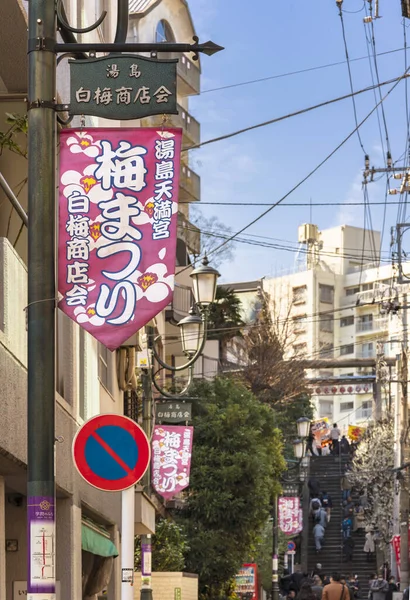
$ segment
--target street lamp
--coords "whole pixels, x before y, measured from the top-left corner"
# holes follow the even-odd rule
[[[178,322],[178,326],[180,329],[182,348],[185,355],[191,357],[197,353],[200,347],[204,332],[204,321],[195,311],[195,310],[192,306],[188,316]]]
[[[292,442],[293,446],[294,455],[296,459],[300,460],[303,458],[305,450],[305,446],[304,442],[300,439],[297,439]]]
[[[309,434],[310,428],[310,419],[306,417],[302,417],[297,420],[297,426],[298,434],[300,438],[307,438]]]
[[[193,290],[195,301],[199,308],[203,309],[207,307],[215,301],[217,285],[217,280],[220,275],[218,271],[209,265],[209,262],[206,255],[202,261],[202,265],[193,270],[190,275],[193,281]]]
[[[191,274],[193,281],[193,292],[195,300],[195,306],[189,311],[189,315],[180,321],[178,325],[180,332],[183,352],[189,359],[184,365],[174,366],[166,364],[159,355],[155,346],[156,339],[153,334],[153,328],[148,335],[148,345],[151,352],[162,369],[177,372],[188,369],[188,380],[185,387],[177,396],[182,396],[186,395],[193,381],[193,366],[202,352],[206,343],[209,307],[215,300],[217,284],[217,280],[220,275],[218,271],[209,265],[206,255],[201,266],[193,270]],[[175,398],[177,394],[171,394],[162,389],[156,380],[155,374],[152,367],[151,376],[153,385],[164,397]],[[196,313],[197,308],[201,314]]]

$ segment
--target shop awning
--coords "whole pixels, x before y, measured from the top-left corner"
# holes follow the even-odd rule
[[[82,550],[86,551],[99,556],[106,557],[117,557],[119,554],[113,542],[108,538],[87,525],[83,523],[82,526]]]

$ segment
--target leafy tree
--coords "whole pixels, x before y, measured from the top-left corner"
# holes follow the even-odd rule
[[[268,406],[264,406],[240,383],[230,379],[218,378],[211,382],[198,381],[191,394],[198,399],[193,401],[194,442],[189,492],[184,506],[179,513],[178,521],[187,533],[190,548],[186,555],[187,570],[199,574],[200,593],[203,600],[216,600],[230,595],[234,576],[256,542],[267,520],[272,504],[273,495],[280,490],[279,477],[285,467],[282,451],[281,435],[276,427],[274,413]]]
[[[174,572],[183,571],[185,567],[185,562],[184,555],[189,549],[186,536],[179,525],[173,521],[160,517],[156,523],[156,532],[152,539],[152,568],[154,572]],[[135,542],[135,570],[141,570],[141,538],[136,535]]]
[[[190,218],[193,224],[201,230],[201,252],[204,254],[212,254],[212,266],[217,267],[224,262],[233,260],[234,256],[234,241],[227,242],[220,250],[214,250],[232,234],[232,229],[227,226],[219,220],[216,216],[206,217],[203,214],[197,207],[191,207],[190,214]]]
[[[224,357],[227,343],[234,337],[242,337],[242,333],[241,328],[244,324],[241,315],[241,304],[240,300],[235,294],[234,290],[218,286],[216,294],[216,302],[210,305],[209,314],[208,339],[218,339],[220,346],[220,356]]]
[[[391,516],[393,512],[394,484],[394,478],[392,472],[394,465],[394,449],[392,440],[394,439],[394,427],[392,418],[388,418],[369,425],[361,439],[352,463],[352,469],[348,476],[352,485],[356,490],[365,494],[368,500],[368,506],[364,513],[366,526],[381,534],[380,541],[385,544],[389,544],[391,537]]]

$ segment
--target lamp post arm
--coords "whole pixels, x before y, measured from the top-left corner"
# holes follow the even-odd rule
[[[186,385],[182,391],[176,394],[172,394],[163,390],[160,386],[156,381],[155,377],[156,373],[153,373],[152,369],[152,381],[155,388],[161,395],[167,398],[174,399],[177,397],[183,397],[189,390],[192,384],[193,380],[193,365],[189,366],[188,381]]]
[[[200,346],[198,350],[192,358],[190,359],[183,365],[175,367],[176,366],[169,365],[163,361],[157,352],[155,348],[155,340],[152,335],[148,335],[148,343],[149,347],[152,351],[155,358],[159,365],[165,369],[175,372],[182,371],[186,369],[195,363],[204,349],[207,338],[207,327],[208,323],[207,312],[205,311],[202,316],[203,324],[203,338]]]

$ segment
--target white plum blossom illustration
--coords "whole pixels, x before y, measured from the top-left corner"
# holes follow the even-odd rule
[[[67,144],[70,148],[70,152],[77,154],[82,153],[90,157],[95,157],[99,155],[101,151],[100,142],[94,143],[93,137],[85,132],[75,132],[73,136],[67,139]]]
[[[162,302],[169,294],[174,287],[174,275],[167,275],[168,270],[166,265],[162,263],[158,263],[151,266],[143,273],[140,271],[136,271],[128,278],[136,285],[137,300],[140,300],[145,297],[148,301],[153,303]]]
[[[114,194],[114,190],[103,190],[101,186],[93,176],[95,165],[90,165],[84,169],[83,173],[73,170],[66,171],[61,177],[61,183],[64,187],[63,195],[68,198],[73,194],[79,193],[86,194],[92,204],[96,204],[104,200],[108,200],[112,198]]]
[[[163,139],[169,139],[175,137],[175,136],[176,135],[169,131],[157,131],[158,136],[162,138]]]
[[[105,319],[97,315],[95,309],[95,304],[91,304],[90,306],[86,307],[79,306],[75,308],[74,313],[77,323],[90,323],[91,325],[99,327],[105,324]]]

